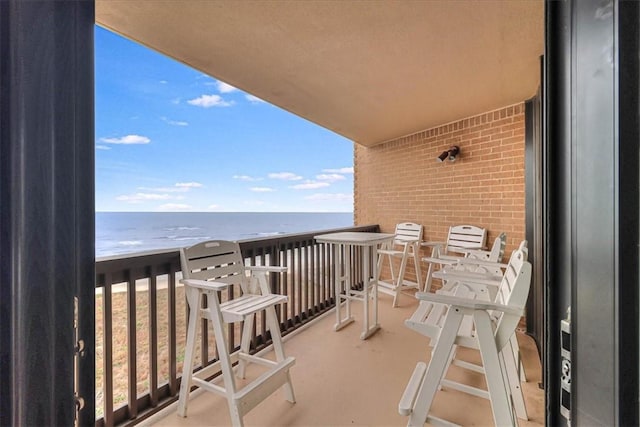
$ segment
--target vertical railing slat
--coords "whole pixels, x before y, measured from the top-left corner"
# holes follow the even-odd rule
[[[297,241],[296,248],[296,266],[295,264],[296,271],[296,285],[298,297],[298,302],[297,315],[301,322],[303,321],[304,305],[304,297],[302,289],[302,272],[303,268],[301,243]]]
[[[152,265],[148,268],[149,282],[148,303],[149,325],[149,365],[150,369],[149,376],[149,389],[151,402],[151,406],[155,407],[158,403],[158,334],[157,291],[157,284],[156,267]]]
[[[136,324],[137,324],[136,303],[136,287],[135,280],[132,279],[130,270],[126,270],[124,276],[127,286],[127,349],[128,353],[127,357],[128,365],[128,401],[129,415],[130,419],[135,419],[138,413],[137,396],[137,339],[136,335],[137,331]]]
[[[260,328],[262,338],[260,342],[264,344],[268,340],[266,322],[266,316],[262,315],[260,315],[261,325],[261,330]],[[266,260],[266,252],[265,248],[262,248],[260,255],[260,261],[259,265],[263,266],[267,265]],[[254,333],[256,329],[254,324],[254,326]],[[255,320],[255,315],[254,318]]]
[[[290,251],[291,257],[290,261],[292,270],[291,275],[291,283],[290,287],[291,291],[291,296],[290,300],[291,308],[291,316],[294,326],[299,322],[297,320],[298,316],[297,287],[297,283],[296,278],[297,274],[296,265],[297,267],[296,247],[296,243],[292,243]]]
[[[301,266],[300,270],[301,280],[300,279],[301,286],[301,290],[303,294],[303,304],[302,311],[304,318],[305,323],[309,316],[309,293],[310,289],[308,285],[308,270],[309,266],[308,261],[308,248],[305,242],[303,241],[299,244],[301,244]]]
[[[287,322],[291,317],[289,312],[291,305],[291,295],[289,291],[289,285],[290,281],[289,278],[291,273],[290,268],[285,274],[283,278],[283,284],[282,288],[283,294],[289,296],[289,301],[283,304],[283,314],[286,318],[287,326],[290,327],[293,326]],[[282,265],[289,268],[289,254],[290,254],[288,245],[284,245],[282,253]]]
[[[114,425],[113,412],[113,356],[112,349],[113,351],[112,314],[112,277],[110,273],[105,274],[105,281],[103,291],[103,341],[103,361],[104,401],[104,421],[105,427],[111,427]]]
[[[314,314],[318,312],[318,296],[317,281],[316,279],[317,275],[315,258],[316,254],[315,247],[312,240],[308,242],[310,255],[309,257],[310,261],[310,279],[309,286],[311,291],[312,299],[312,310]]]
[[[169,373],[168,377],[170,392],[170,396],[174,396],[178,393],[177,374],[177,325],[176,306],[177,308],[175,270],[172,264],[168,264],[169,275],[168,276],[167,304],[168,314],[168,342],[169,364]]]

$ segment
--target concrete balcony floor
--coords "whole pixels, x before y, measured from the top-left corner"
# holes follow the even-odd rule
[[[365,341],[358,339],[362,330],[361,303],[352,304],[356,322],[339,331],[334,332],[335,310],[286,340],[285,349],[287,354],[296,357],[296,363],[291,372],[297,400],[296,405],[285,401],[281,390],[277,391],[244,417],[245,426],[406,426],[408,418],[398,414],[398,403],[417,361],[428,361],[430,354],[427,338],[405,327],[403,322],[414,312],[417,302],[412,296],[404,295],[400,300],[400,308],[391,308],[391,296],[380,294],[379,316],[382,329]],[[197,391],[192,394],[186,418],[177,417],[175,403],[145,422],[144,425],[165,426],[226,426],[230,424],[226,399],[211,393]],[[461,425],[493,426],[490,401],[452,390],[438,391],[431,414]],[[538,387],[541,377],[541,367],[534,341],[523,333],[517,333],[528,382],[523,384],[529,421],[518,420],[521,426],[544,426],[543,391]],[[482,375],[451,366],[447,376],[472,385],[485,386]],[[479,363],[479,352],[462,349],[459,353],[462,359]],[[248,371],[248,378],[255,378],[262,369],[253,364]]]

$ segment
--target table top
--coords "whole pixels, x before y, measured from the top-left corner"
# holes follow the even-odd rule
[[[345,244],[358,245],[362,246],[377,244],[393,240],[395,238],[395,234],[368,232],[339,232],[335,233],[330,233],[313,236],[320,243]]]

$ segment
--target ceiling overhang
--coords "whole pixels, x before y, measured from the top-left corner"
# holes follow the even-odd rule
[[[523,101],[536,93],[540,79],[540,56],[543,52],[543,4],[542,0],[466,1],[433,0],[429,1],[240,1],[96,0],[96,22],[100,25],[359,143],[369,146],[452,121]]]

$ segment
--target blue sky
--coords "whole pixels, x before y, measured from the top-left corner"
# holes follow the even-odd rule
[[[162,55],[96,26],[95,40],[96,124],[96,211],[212,211],[349,212],[353,210],[353,142]]]

